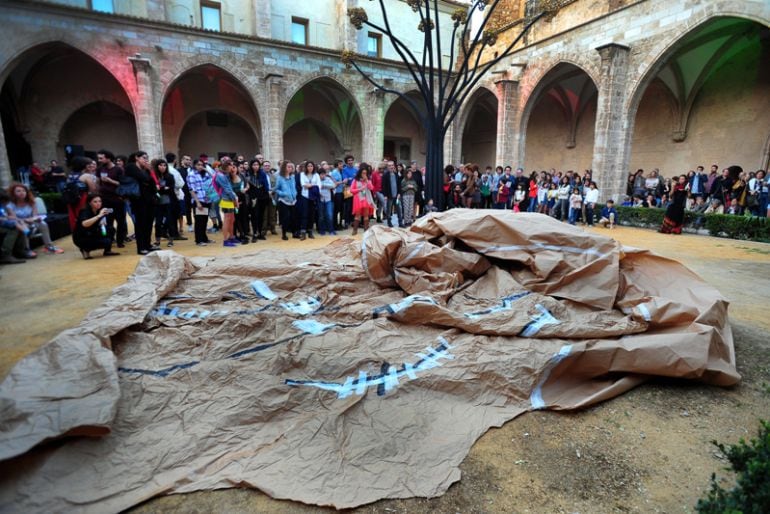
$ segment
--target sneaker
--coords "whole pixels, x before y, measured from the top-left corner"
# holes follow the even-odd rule
[[[336,231],[331,231],[329,234],[333,236],[336,236],[337,235]]]
[[[226,240],[223,244],[224,247],[234,247],[238,246],[237,243],[235,243],[230,240]]]
[[[318,234],[322,236],[325,236],[326,234],[326,232],[324,231],[319,231]]]
[[[51,254],[60,254],[64,253],[64,250],[60,248],[53,245],[48,245],[50,246],[45,247],[45,252]]]
[[[207,239],[206,243],[209,244],[215,244],[216,242],[216,241],[211,239]]]
[[[254,235],[253,237],[252,235],[251,242],[253,243],[257,243],[258,241],[258,236]]]
[[[173,247],[174,245],[174,244],[173,240],[169,240],[167,244],[167,247]]]
[[[194,232],[194,228],[193,225],[187,225],[187,232],[190,233]]]
[[[200,242],[195,244],[198,246],[203,247],[209,246],[207,242]]]

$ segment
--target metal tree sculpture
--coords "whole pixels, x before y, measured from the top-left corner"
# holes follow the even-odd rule
[[[426,166],[427,172],[426,188],[429,196],[443,210],[444,197],[442,193],[444,157],[443,144],[446,133],[459,111],[461,106],[477,84],[492,67],[511,54],[520,40],[541,18],[553,16],[559,7],[560,0],[537,0],[534,14],[526,20],[520,32],[504,50],[482,64],[481,59],[485,49],[495,45],[498,33],[487,26],[500,0],[472,0],[467,8],[458,8],[452,13],[453,29],[450,41],[444,43],[450,45],[450,69],[444,69],[441,64],[442,44],[440,33],[439,0],[407,0],[407,4],[419,15],[420,21],[417,29],[424,33],[422,58],[418,60],[408,46],[395,35],[392,29],[384,0],[377,0],[382,14],[383,27],[369,20],[365,9],[358,7],[348,9],[347,13],[352,25],[358,30],[366,26],[385,35],[413,78],[420,95],[416,101],[403,93],[380,84],[361,68],[356,61],[358,54],[348,50],[343,51],[342,59],[345,64],[353,67],[369,82],[380,91],[397,95],[405,101],[421,121],[426,130],[427,144]],[[480,26],[474,30],[470,25],[472,14],[477,11],[483,16]],[[455,51],[457,47],[458,60],[455,66]],[[434,63],[434,48],[436,59]]]

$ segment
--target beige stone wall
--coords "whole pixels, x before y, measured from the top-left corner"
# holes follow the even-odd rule
[[[681,142],[674,142],[672,136],[674,118],[666,92],[660,86],[652,88],[643,98],[637,114],[631,151],[630,170],[659,168],[664,176],[668,177],[684,173],[702,164],[707,170],[713,162],[723,167],[736,164],[753,171],[759,164],[760,153],[770,135],[770,125],[767,120],[770,113],[770,68],[765,65],[770,57],[770,51],[762,53],[750,50],[734,57],[731,62],[716,71],[704,85],[696,100],[690,120],[687,138]]]
[[[562,111],[556,103],[548,98],[544,98],[535,107],[530,117],[527,129],[526,150],[526,157],[523,168],[528,172],[535,170],[546,170],[553,168],[564,171],[569,170],[581,171],[592,167],[592,163],[594,144],[594,131],[596,119],[596,101],[592,102],[581,116],[577,129],[574,148],[567,148],[569,130]]]
[[[116,155],[127,155],[137,150],[137,139],[136,126],[133,116],[128,112],[112,104],[105,105],[91,104],[73,114],[63,126],[59,135],[56,151],[56,159],[63,163],[65,158],[65,146],[69,144],[78,144],[83,146],[85,150],[95,152],[103,148],[109,149]]]
[[[462,141],[462,161],[466,163],[470,162],[478,164],[482,169],[488,165],[494,167],[499,164],[496,160],[497,117],[484,110],[479,109],[472,113],[467,122]]]
[[[216,157],[218,152],[232,152],[252,158],[260,149],[256,134],[247,121],[233,113],[227,113],[228,119],[228,127],[208,126],[205,112],[201,112],[189,119],[180,135],[177,155],[187,154],[196,157],[202,153],[209,155],[212,159]]]
[[[409,112],[402,102],[397,102],[389,109],[385,118],[384,133],[385,139],[392,140],[396,139],[401,140],[408,140],[411,154],[409,160],[414,160],[418,161],[418,165],[425,165],[425,160],[426,150],[424,132],[419,122],[415,118],[413,114]]]

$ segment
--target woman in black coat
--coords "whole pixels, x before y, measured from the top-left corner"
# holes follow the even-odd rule
[[[111,251],[113,232],[112,224],[107,222],[107,216],[111,213],[111,209],[103,208],[101,195],[90,193],[87,198],[87,202],[84,208],[79,212],[73,236],[74,244],[79,248],[84,259],[91,259],[90,252],[102,248],[104,256],[120,255]]]
[[[148,154],[142,151],[138,151],[129,157],[124,173],[135,180],[139,184],[140,196],[131,200],[131,207],[136,219],[135,231],[138,254],[145,255],[152,251],[158,250],[160,248],[151,244],[152,227],[155,216],[155,205],[158,200],[158,191],[159,187],[157,179],[151,169]]]

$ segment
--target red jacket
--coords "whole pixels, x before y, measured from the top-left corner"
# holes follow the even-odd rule
[[[377,193],[381,192],[382,188],[382,179],[381,174],[376,169],[372,171],[371,179],[372,189],[371,189],[373,193]]]

